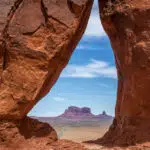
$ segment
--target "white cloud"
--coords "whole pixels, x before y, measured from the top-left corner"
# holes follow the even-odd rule
[[[92,36],[106,36],[106,34],[104,30],[100,21],[99,11],[98,4],[97,0],[95,2],[94,0],[93,10],[92,8],[91,16],[90,16],[87,28],[85,32],[85,35]]]
[[[117,79],[116,67],[115,66],[111,66],[108,62],[95,60],[93,59],[91,59],[90,63],[86,65],[73,65],[75,64],[68,65],[61,75],[61,77],[67,78],[65,77],[76,78],[92,78],[101,77]]]
[[[61,97],[55,97],[52,99],[58,102],[62,102],[66,100],[65,99]]]
[[[97,51],[104,50],[104,48],[100,47],[96,48],[98,47],[90,47],[92,46],[81,44],[83,45],[78,45],[76,49],[80,50],[93,51]]]
[[[103,36],[106,36],[106,34],[104,30],[100,21],[100,20],[99,16],[95,15],[92,15],[89,20],[89,22],[85,32],[85,35],[92,36],[101,36],[99,37]]]

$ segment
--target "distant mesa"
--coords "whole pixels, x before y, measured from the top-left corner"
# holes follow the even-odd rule
[[[84,107],[80,108],[75,106],[69,106],[61,115],[54,117],[33,117],[31,118],[35,118],[41,121],[42,122],[46,122],[50,124],[55,127],[58,126],[60,127],[65,126],[95,126],[99,126],[103,124],[108,122],[111,123],[113,119],[113,117],[109,115],[107,115],[106,111],[104,111],[100,114],[98,115],[94,115],[89,107]]]
[[[64,113],[58,117],[72,117],[81,116],[79,117],[86,116],[95,116],[91,113],[91,109],[87,107],[80,108],[75,106],[70,106],[69,108],[68,106],[68,110],[67,108]]]
[[[91,112],[91,108],[87,107],[82,107],[82,108],[74,106],[71,106],[69,107],[60,115],[56,117],[37,117],[39,118],[43,118],[47,119],[45,118],[49,119],[47,118],[51,119],[49,118],[58,119],[69,119],[74,120],[78,119],[76,120],[89,119],[97,119],[95,120],[100,119],[113,119],[113,117],[107,114],[106,111],[104,111],[101,113],[97,115],[95,115]]]
[[[88,107],[84,107],[80,108],[75,106],[71,106],[67,108],[63,114],[58,117],[66,117],[77,118],[75,117],[83,118],[90,117],[97,118],[101,117],[99,118],[112,118],[112,116],[107,115],[106,111],[103,111],[102,114],[96,115],[95,115],[92,113],[90,108]]]
[[[107,115],[105,111],[104,112],[103,110],[102,115]]]

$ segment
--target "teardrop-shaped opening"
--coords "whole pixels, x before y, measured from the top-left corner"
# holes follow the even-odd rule
[[[77,142],[81,142],[89,140],[94,140],[104,135],[108,129],[112,122],[114,114],[116,100],[117,80],[117,76],[114,58],[112,49],[108,38],[101,24],[99,16],[98,2],[95,0],[89,22],[85,32],[82,38],[72,56],[69,63],[62,73],[59,79],[49,94],[40,101],[32,110],[29,115],[37,118],[41,121],[50,123],[56,130],[60,139],[66,139],[71,140]]]

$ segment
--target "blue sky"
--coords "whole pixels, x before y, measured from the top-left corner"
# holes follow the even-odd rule
[[[69,106],[77,106],[82,107],[86,106],[91,108],[91,109],[94,114],[98,114],[105,110],[109,114],[114,115],[114,111],[116,100],[117,78],[116,71],[112,49],[110,45],[109,40],[105,33],[103,29],[99,18],[98,7],[97,1],[95,1],[87,28],[84,35],[81,40],[72,56],[71,60],[65,69],[62,73],[59,79],[48,95],[41,100],[32,110],[28,115],[41,116],[55,116],[59,115]]]

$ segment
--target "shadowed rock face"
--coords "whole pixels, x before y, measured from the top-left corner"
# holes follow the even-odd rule
[[[104,137],[105,141],[110,142],[114,142],[114,140],[116,144],[132,144],[143,141],[150,140],[150,129],[149,131],[150,123],[150,92],[149,94],[150,86],[150,1],[148,0],[99,0],[100,6],[100,13],[103,26],[109,37],[114,51],[118,73],[118,93],[116,109],[116,116],[114,122],[109,131]]]
[[[48,145],[57,140],[57,136],[56,132],[50,125],[46,123],[42,123],[37,120],[26,117],[24,119],[16,121],[4,120],[0,120],[0,146],[1,150],[7,148],[10,150],[21,150],[26,148],[29,149],[29,148],[35,150],[33,149],[38,149],[42,148],[45,149],[47,145]]]
[[[23,119],[26,115],[39,100],[48,93],[51,88],[59,76],[62,70],[66,65],[72,53],[80,39],[86,27],[87,23],[90,13],[93,1],[91,0],[1,0],[0,5],[0,75],[1,79],[0,88],[0,118],[15,119]]]

